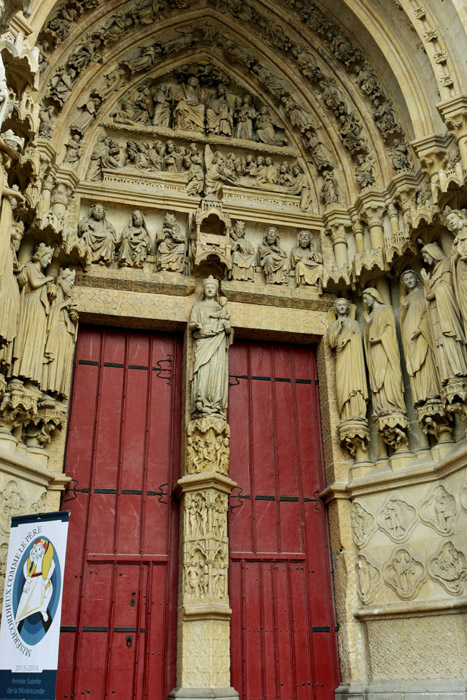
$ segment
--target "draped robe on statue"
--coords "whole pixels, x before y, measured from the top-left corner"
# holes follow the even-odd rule
[[[362,332],[358,322],[348,317],[344,319],[338,319],[331,324],[328,333],[329,345],[336,350],[336,380],[338,409],[341,420],[346,420],[366,417],[366,402],[368,398],[362,340]]]
[[[429,322],[425,297],[423,289],[417,287],[407,294],[401,303],[402,307],[400,315],[401,336],[404,349],[407,370],[410,377],[414,405],[418,405],[431,397],[439,396],[440,391],[437,368],[434,361],[432,336]],[[411,337],[418,331],[417,337]]]
[[[201,328],[193,330],[193,336],[195,340],[193,369],[192,376],[192,395],[193,405],[199,413],[226,416],[228,389],[228,349],[233,339],[232,331],[226,331],[224,323],[218,316],[222,309],[221,305],[215,300],[203,300],[194,305],[191,313],[190,324],[199,324]]]
[[[43,369],[42,390],[53,392],[65,397],[68,396],[71,379],[75,341],[77,332],[77,326],[70,317],[69,310],[71,302],[70,298],[65,296],[61,288],[59,287],[57,297],[52,305],[48,321],[48,334],[44,356],[45,363]]]
[[[429,281],[429,291],[427,295],[429,314],[434,340],[439,372],[442,385],[455,376],[467,376],[467,360],[465,352],[465,337],[462,327],[460,315],[453,292],[450,259],[444,258],[436,263]]]
[[[23,287],[17,334],[14,346],[13,355],[14,362],[12,372],[14,376],[29,379],[40,385],[42,378],[45,346],[47,334],[47,318],[50,307],[47,291],[47,285],[43,282],[45,275],[37,269],[33,262],[28,262],[18,277],[19,284]]]
[[[369,373],[369,378],[373,399],[373,414],[377,417],[396,412],[406,414],[404,399],[400,360],[396,334],[394,313],[390,305],[376,304],[367,319],[364,336],[366,354]],[[369,339],[379,341],[371,343]]]

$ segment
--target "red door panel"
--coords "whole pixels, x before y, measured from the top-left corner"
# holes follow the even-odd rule
[[[231,497],[230,523],[231,564],[230,568],[232,681],[242,700],[331,700],[339,683],[325,510],[317,495],[323,489],[323,474],[316,362],[313,348],[264,343],[236,341],[229,352],[230,368],[229,419],[231,430],[230,474],[238,484]]]
[[[179,337],[146,332],[82,327],[78,336],[65,472],[72,477],[72,489],[64,497],[63,507],[71,510],[68,554],[66,563],[57,698],[85,697],[121,699],[167,696],[175,685],[178,536],[178,508],[171,496],[171,489],[179,474],[181,386],[181,342]]]

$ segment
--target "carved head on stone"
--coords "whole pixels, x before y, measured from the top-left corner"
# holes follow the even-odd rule
[[[105,219],[106,215],[106,209],[102,203],[95,203],[90,206],[89,212],[89,216],[94,219],[98,221]]]
[[[443,251],[437,243],[429,243],[422,246],[421,252],[424,262],[429,265],[432,265],[436,262],[443,260],[445,256]]]
[[[370,310],[376,305],[383,305],[384,303],[379,292],[375,288],[369,287],[363,291],[363,301]]]
[[[272,226],[266,229],[264,237],[265,242],[271,245],[275,244],[279,244],[280,239],[279,238],[278,232],[276,227]]]
[[[347,299],[342,297],[334,300],[334,309],[336,316],[340,317],[347,316],[350,310],[350,301]]]
[[[463,227],[467,226],[467,209],[460,209],[462,210],[451,209],[448,205],[444,211],[446,219],[446,225],[449,231],[456,235]]]
[[[41,242],[37,247],[31,260],[34,262],[40,261],[41,267],[45,268],[51,263],[53,255],[53,249],[45,244],[46,243]]]
[[[219,281],[211,275],[203,280],[203,297],[206,299],[213,299],[217,297],[219,289]]]
[[[402,274],[400,280],[406,290],[410,291],[416,288],[420,283],[419,275],[415,271],[411,269],[406,269]]]
[[[301,230],[298,234],[298,242],[301,248],[307,248],[311,246],[312,244],[312,235],[310,230]]]

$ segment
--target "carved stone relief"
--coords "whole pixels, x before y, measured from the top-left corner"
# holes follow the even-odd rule
[[[392,557],[386,564],[383,569],[383,578],[387,585],[391,587],[400,598],[404,600],[409,600],[416,596],[419,590],[426,578],[425,568],[422,562],[412,555],[408,549],[404,548],[397,549]]]
[[[457,549],[451,540],[443,544],[435,555],[430,558],[428,562],[428,573],[431,578],[439,583],[452,595],[460,595],[464,592],[465,581],[467,577],[467,561],[465,555]]]
[[[286,284],[288,273],[288,263],[286,251],[281,247],[279,234],[276,227],[272,226],[265,231],[262,242],[258,248],[258,261],[264,272],[267,284]]]
[[[185,498],[185,532],[184,555],[184,600],[212,598],[221,600],[227,597],[228,548],[227,541],[227,496],[209,489],[201,492],[188,493]]]
[[[417,522],[417,512],[415,507],[410,504],[400,495],[394,494],[388,498],[384,505],[377,515],[377,523],[379,528],[391,539],[395,542],[401,543],[406,541],[415,526]]]
[[[23,514],[25,511],[26,503],[23,497],[22,497],[19,485],[16,480],[10,479],[0,491],[0,528],[5,534],[9,533],[11,521],[11,517]]]
[[[355,500],[352,504],[351,517],[353,538],[356,545],[360,548],[364,547],[368,542],[376,527],[376,519],[362,504]]]
[[[322,254],[315,250],[311,231],[307,230],[302,230],[297,235],[297,244],[291,252],[289,265],[291,270],[294,274],[297,287],[304,286],[317,286],[320,292],[322,292],[323,271],[323,258]]]
[[[188,473],[200,473],[208,471],[215,471],[227,475],[229,466],[229,447],[230,431],[228,423],[224,419],[203,417],[189,422],[187,433],[187,445],[186,468]]]
[[[256,250],[254,246],[245,236],[245,221],[237,220],[231,231],[231,246],[232,268],[229,274],[229,278],[237,281],[248,281],[253,282],[255,278],[256,256]]]
[[[382,574],[379,568],[367,555],[359,554],[355,567],[356,568],[357,586],[357,591],[360,598],[364,604],[368,604],[372,602],[378,589],[382,583]]]
[[[455,496],[451,494],[443,483],[437,483],[430,491],[420,505],[419,512],[421,520],[431,527],[441,535],[451,535],[453,532],[458,509]]]

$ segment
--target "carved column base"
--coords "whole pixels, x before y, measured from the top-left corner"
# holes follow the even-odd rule
[[[359,455],[364,458],[361,452],[366,453],[368,448],[369,436],[368,422],[366,418],[356,417],[357,418],[348,419],[340,421],[338,428],[339,437],[341,441],[349,451],[351,455],[355,458]]]
[[[12,379],[8,382],[0,404],[0,428],[6,431],[11,431],[23,425],[29,420],[33,419],[37,412],[37,405],[42,396],[40,390],[34,387],[25,387],[22,381],[18,379]]]
[[[439,397],[428,399],[423,405],[416,407],[417,417],[419,423],[424,433],[428,435],[433,435],[437,441],[441,440],[445,441],[450,440],[452,432],[452,416],[446,412],[444,405]]]
[[[230,428],[227,422],[221,418],[202,417],[190,421],[187,430],[186,470],[190,474],[213,471],[226,475],[228,473]]]
[[[43,405],[39,404],[37,413],[27,421],[25,433],[25,440],[28,447],[40,446],[42,447],[50,442],[55,432],[61,430],[66,420],[66,407],[63,405],[52,400]]]
[[[396,451],[403,451],[407,450],[408,444],[408,437],[407,433],[409,428],[409,423],[406,415],[396,412],[386,415],[375,416],[374,419],[379,433],[382,437],[385,443],[391,447]]]
[[[452,413],[456,413],[460,416],[461,420],[466,420],[467,416],[467,378],[463,377],[452,377],[442,386],[442,397],[446,410]]]

